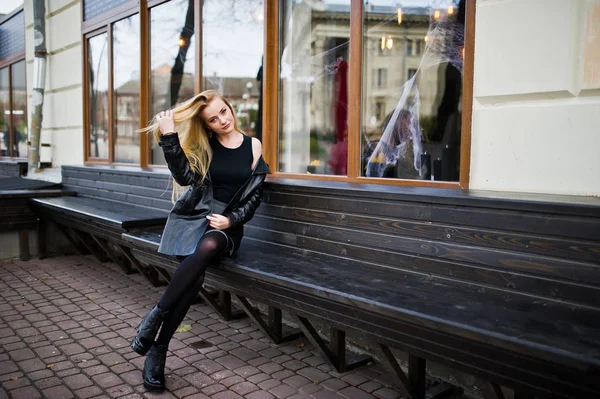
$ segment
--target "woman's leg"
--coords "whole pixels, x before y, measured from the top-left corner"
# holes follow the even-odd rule
[[[145,355],[153,345],[157,332],[165,320],[172,319],[169,315],[175,309],[177,304],[183,301],[189,292],[204,274],[207,267],[221,252],[227,249],[229,238],[222,232],[215,231],[205,234],[199,242],[194,253],[186,258],[180,263],[158,305],[153,308],[144,318],[138,327],[137,333],[130,346],[140,355]],[[184,317],[189,307],[185,307],[185,311],[182,316],[177,315],[177,318]]]
[[[228,238],[224,233],[214,230],[203,236],[199,242],[194,253],[184,259],[180,264],[173,275],[166,290],[159,302],[158,307],[163,310],[170,311],[186,296],[200,278],[203,277],[206,270],[210,263],[226,249],[228,245]]]

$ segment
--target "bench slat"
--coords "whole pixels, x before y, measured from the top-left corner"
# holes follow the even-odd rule
[[[32,201],[37,205],[49,209],[59,209],[67,213],[81,215],[117,225],[124,229],[156,225],[165,223],[169,212],[153,209],[148,209],[120,203],[83,197],[62,197],[60,198],[37,198]]]

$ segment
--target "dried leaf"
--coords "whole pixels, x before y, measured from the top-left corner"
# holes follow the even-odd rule
[[[301,342],[297,344],[296,343],[296,347],[297,347],[301,349],[303,349],[305,346],[305,344]]]
[[[12,381],[16,381],[20,378],[18,377],[14,377],[9,379]]]
[[[186,332],[191,331],[192,328],[191,325],[187,324],[181,324],[176,331],[178,333]]]
[[[52,368],[56,365],[54,364],[51,364],[47,365],[47,368]]]

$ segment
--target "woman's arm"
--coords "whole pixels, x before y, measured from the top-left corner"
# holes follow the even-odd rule
[[[156,120],[159,126],[160,133],[161,133],[158,145],[162,148],[168,167],[171,172],[174,179],[181,186],[190,186],[197,178],[197,174],[191,168],[188,160],[180,144],[178,135],[175,131],[174,115],[172,110],[162,111],[156,115]]]
[[[178,135],[176,132],[171,134],[165,134],[161,135],[159,145],[162,149],[169,169],[170,170],[175,181],[181,186],[188,186],[197,180],[197,175],[190,167],[189,162],[180,144]]]
[[[229,212],[226,216],[230,221],[232,228],[246,223],[251,220],[254,215],[256,210],[262,202],[262,186],[263,185],[259,186],[245,203],[239,207]]]

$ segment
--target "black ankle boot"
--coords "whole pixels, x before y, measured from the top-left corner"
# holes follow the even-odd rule
[[[144,385],[148,390],[159,391],[163,391],[165,388],[165,375],[164,371],[165,367],[167,350],[167,345],[154,344],[149,351],[145,360],[143,374],[143,381]]]
[[[132,348],[137,354],[144,355],[149,351],[153,344],[157,333],[168,311],[160,310],[156,304],[147,315],[141,321],[137,329],[137,334],[133,339],[131,343]]]

